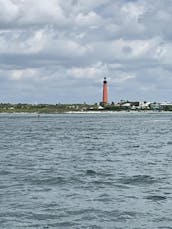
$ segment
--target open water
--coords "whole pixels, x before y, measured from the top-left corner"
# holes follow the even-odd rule
[[[29,228],[38,229],[56,228],[69,229],[88,229],[168,229],[172,228],[172,114],[164,113],[108,113],[106,114],[72,114],[42,115],[38,117],[34,115],[0,115],[0,228],[9,229]]]

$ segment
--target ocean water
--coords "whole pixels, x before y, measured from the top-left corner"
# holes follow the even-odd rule
[[[0,228],[9,229],[28,228],[45,229],[49,228],[100,229],[158,229],[172,229],[172,113],[103,113],[101,114],[70,114],[42,115],[38,117],[34,115],[0,114]]]

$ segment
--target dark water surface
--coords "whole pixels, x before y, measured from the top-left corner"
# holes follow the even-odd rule
[[[39,118],[35,115],[0,115],[0,228],[10,229],[27,228],[62,228],[66,229],[71,228],[114,229],[152,229],[156,228],[167,229],[172,228],[172,114],[162,113],[156,113],[152,114],[144,113],[133,114],[129,113],[122,113],[110,114],[77,114],[41,115]]]

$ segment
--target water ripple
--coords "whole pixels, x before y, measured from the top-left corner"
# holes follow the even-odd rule
[[[172,137],[171,114],[161,113],[156,114],[140,113],[119,113],[105,114],[75,114],[41,115],[38,120],[37,115],[14,115],[0,115],[0,199],[1,203],[0,214],[0,228],[4,229],[33,228],[43,229],[47,228],[72,229],[102,229],[106,228],[111,229],[144,229],[171,228],[172,196],[172,162],[171,151]]]

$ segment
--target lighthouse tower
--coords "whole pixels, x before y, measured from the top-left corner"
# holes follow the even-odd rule
[[[103,100],[102,101],[103,105],[106,105],[108,102],[108,89],[106,77],[104,77],[103,86]]]

